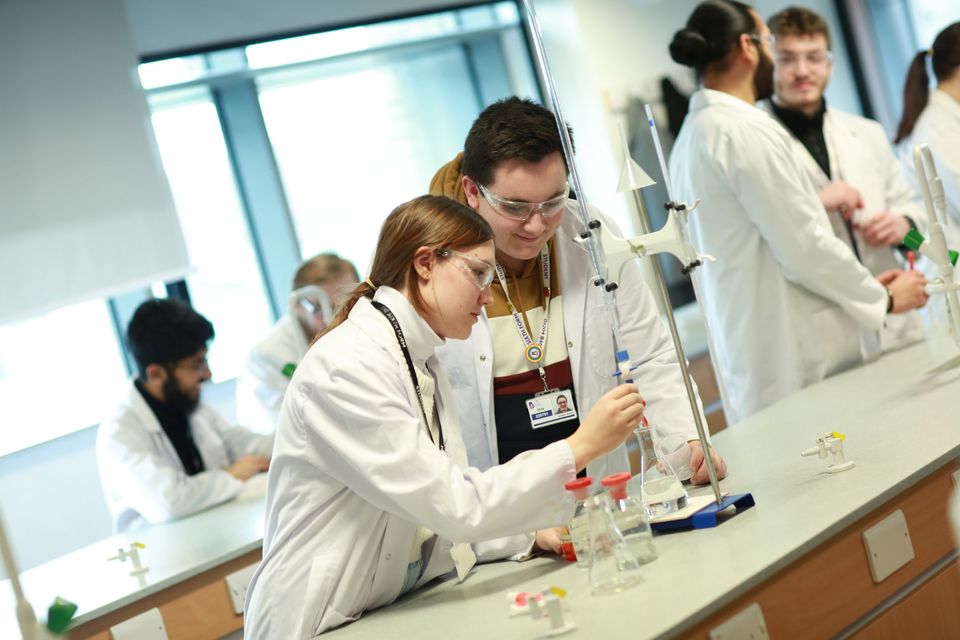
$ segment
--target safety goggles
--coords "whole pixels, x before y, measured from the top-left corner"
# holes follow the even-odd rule
[[[486,290],[492,283],[494,276],[494,266],[484,261],[449,248],[442,248],[437,250],[437,255],[444,258],[452,258],[455,265],[462,271],[467,274],[481,291]]]
[[[478,188],[491,207],[498,213],[513,220],[526,222],[534,213],[538,212],[545,218],[549,218],[561,212],[569,197],[569,185],[565,189],[564,193],[549,200],[537,203],[508,200],[490,192],[484,185],[477,184]]]
[[[775,55],[775,62],[777,66],[786,69],[797,68],[801,62],[805,62],[807,67],[814,68],[821,68],[825,67],[832,62],[833,57],[831,52],[827,51],[816,51],[804,54],[785,53],[779,53]]]
[[[763,42],[766,42],[771,49],[775,48],[776,39],[774,35],[770,34],[764,36],[759,33],[750,33],[747,34],[751,41],[752,41],[759,45]]]

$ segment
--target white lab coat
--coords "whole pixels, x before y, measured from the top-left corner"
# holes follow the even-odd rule
[[[861,225],[882,211],[908,216],[919,225],[924,225],[926,217],[920,197],[905,181],[900,166],[881,125],[875,121],[828,107],[824,117],[824,134],[834,180],[843,180],[861,192],[865,208],[859,213]],[[897,259],[895,247],[872,247],[856,233],[851,237],[839,212],[834,211],[827,214],[835,234],[850,247],[854,242],[863,264],[875,276],[886,270],[903,268],[903,263]],[[880,334],[882,348],[886,350],[898,348],[924,338],[923,322],[917,311],[889,316]],[[797,138],[789,136],[797,156],[818,192],[829,185],[831,180]],[[772,115],[769,101],[761,101],[758,106]]]
[[[286,313],[272,328],[270,334],[252,349],[245,364],[245,370],[237,380],[236,397],[237,422],[263,433],[272,433],[276,427],[283,398],[290,380],[282,371],[287,364],[298,364],[309,348],[309,343],[300,324],[295,318]]]
[[[944,231],[949,248],[960,251],[960,102],[941,90],[936,89],[930,92],[928,104],[919,117],[912,133],[898,145],[898,153],[904,173],[912,187],[919,192],[919,184],[913,157],[914,146],[925,143],[930,147],[938,174],[942,180],[947,204],[948,226]]]
[[[611,325],[602,304],[601,292],[592,283],[594,276],[588,251],[574,240],[582,229],[575,203],[570,202],[555,236],[556,258],[562,301],[564,336],[548,336],[548,340],[566,339],[580,419],[584,419],[602,395],[614,387],[616,366]],[[645,414],[659,433],[681,433],[689,440],[698,438],[672,340],[659,317],[655,301],[641,274],[638,261],[631,261],[624,267],[622,276],[609,274],[618,283],[617,300],[624,343],[631,357],[641,363],[633,376],[641,395],[647,402]],[[484,470],[499,461],[493,391],[493,347],[487,320],[484,313],[468,340],[449,340],[436,352],[449,377],[461,415],[461,426],[470,464]],[[588,466],[588,474],[598,480],[608,474],[630,470],[626,449],[622,446]],[[595,209],[592,216],[620,234],[613,221]]]
[[[791,135],[767,113],[727,93],[702,88],[691,97],[690,110],[671,153],[670,170],[676,199],[690,203],[703,200],[690,217],[690,238],[700,251],[718,259],[696,270],[699,292],[715,350],[713,361],[719,374],[728,422],[733,425],[780,399],[842,369],[859,364],[879,350],[878,330],[884,324],[887,293],[834,234],[815,190],[791,142]]]
[[[202,402],[190,418],[190,428],[206,470],[192,476],[186,474],[174,447],[147,403],[131,381],[116,414],[99,425],[96,442],[96,452],[101,482],[115,533],[129,530],[147,523],[160,523],[188,515],[233,498],[243,489],[244,483],[224,470],[240,457],[251,455],[269,456],[273,445],[273,436],[256,434],[240,427],[232,426],[210,406]]]
[[[358,617],[362,611],[390,603],[399,597],[419,524],[439,536],[417,586],[454,569],[450,541],[471,542],[562,524],[572,516],[572,504],[565,500],[563,485],[575,477],[575,463],[569,446],[562,441],[485,472],[468,467],[448,381],[433,353],[441,341],[400,292],[381,286],[374,298],[390,308],[400,323],[415,367],[431,369],[436,379],[436,401],[447,449],[442,453],[427,436],[408,369],[389,321],[365,298],[359,300],[346,321],[314,344],[296,371],[283,404],[275,451],[268,477],[264,557],[251,582],[246,603],[245,628],[246,638],[309,638]]]

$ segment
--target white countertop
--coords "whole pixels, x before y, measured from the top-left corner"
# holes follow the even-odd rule
[[[20,575],[24,591],[38,618],[46,618],[46,610],[57,595],[79,605],[73,624],[81,624],[177,584],[258,548],[263,544],[265,474],[252,480],[237,499],[183,519],[111,537],[26,571]],[[19,638],[12,589],[7,579],[0,584],[0,638]],[[134,540],[146,546],[140,551],[141,563],[150,569],[141,580],[128,574],[132,568],[131,562],[106,561],[121,549],[127,549]]]
[[[960,369],[929,380],[923,373],[957,353],[952,344],[921,344],[882,357],[879,361],[819,383],[713,438],[727,460],[731,475],[721,484],[726,492],[752,492],[758,504],[714,529],[660,535],[655,539],[661,558],[644,567],[645,583],[618,595],[590,596],[585,572],[559,560],[542,558],[519,564],[506,562],[480,566],[461,586],[449,581],[413,593],[389,607],[365,614],[359,621],[331,633],[334,638],[370,637],[465,638],[530,638],[546,629],[546,621],[507,617],[506,591],[535,589],[547,583],[565,588],[578,632],[564,637],[651,638],[671,636],[708,616],[960,454]],[[79,604],[77,623],[82,623],[178,583],[257,548],[262,543],[263,494],[254,490],[251,495],[179,521],[104,540],[23,573],[24,589],[40,617],[57,594]],[[821,473],[828,461],[798,455],[828,430],[845,432],[847,457],[856,461],[855,469],[835,475]],[[135,540],[147,545],[141,555],[149,569],[142,586],[128,574],[131,565],[105,561]],[[12,592],[5,584],[0,587],[0,638],[16,637]]]
[[[819,383],[713,438],[728,462],[730,474],[721,487],[733,493],[752,492],[758,504],[715,528],[656,536],[659,559],[644,567],[645,583],[617,595],[591,596],[586,573],[563,561],[541,558],[523,564],[501,563],[479,567],[461,586],[450,581],[412,593],[389,607],[365,614],[359,621],[331,633],[334,639],[390,637],[401,638],[531,638],[547,629],[547,621],[507,617],[506,592],[555,585],[567,590],[571,616],[579,630],[562,637],[657,638],[673,636],[707,617],[960,454],[960,369],[929,381],[922,374],[956,354],[952,344],[922,344],[883,356],[879,361]],[[800,457],[800,451],[814,445],[815,438],[830,430],[846,433],[845,452],[857,467],[835,475],[821,473],[828,460]]]

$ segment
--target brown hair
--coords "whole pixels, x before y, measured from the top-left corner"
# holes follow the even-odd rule
[[[331,279],[347,274],[352,274],[356,281],[360,279],[355,266],[350,262],[333,253],[321,253],[302,263],[295,274],[293,282],[293,291],[309,285],[319,285]]]
[[[425,246],[436,252],[443,248],[457,249],[475,246],[492,240],[494,236],[492,228],[476,211],[445,196],[424,195],[397,206],[387,217],[382,226],[368,280],[358,284],[340,307],[331,323],[318,335],[318,339],[343,322],[361,297],[371,297],[378,286],[389,286],[396,289],[407,288],[415,308],[420,312],[425,311],[425,305],[415,285],[416,275],[413,259],[418,249]]]
[[[461,168],[462,173],[481,185],[488,185],[493,179],[493,174],[500,162],[516,159],[535,163],[558,151],[563,157],[563,145],[555,117],[551,111],[530,100],[514,96],[495,102],[482,111],[472,125],[465,140]],[[568,127],[572,142],[573,131]]]
[[[920,115],[926,106],[929,98],[929,80],[926,70],[926,57],[930,54],[933,71],[938,83],[948,79],[960,65],[960,21],[950,25],[938,34],[934,41],[932,49],[918,52],[914,58],[909,68],[903,91],[904,108],[894,142],[898,143],[911,134]]]
[[[811,36],[821,34],[825,36],[828,50],[832,49],[832,42],[827,24],[820,15],[806,8],[794,6],[790,6],[775,14],[768,20],[768,25],[772,34],[777,38],[788,36]]]

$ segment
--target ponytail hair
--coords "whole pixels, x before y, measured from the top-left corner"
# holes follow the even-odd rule
[[[910,65],[903,91],[903,112],[894,142],[896,145],[911,134],[920,115],[926,106],[929,98],[929,80],[926,70],[926,59],[929,51],[925,50],[917,53]]]
[[[387,217],[381,229],[369,277],[356,286],[339,308],[330,324],[317,336],[316,341],[346,320],[354,305],[363,297],[372,298],[378,286],[387,286],[397,289],[406,288],[414,306],[421,314],[427,308],[413,283],[417,281],[413,257],[422,246],[435,251],[445,248],[458,249],[472,247],[493,240],[494,233],[488,222],[474,210],[445,196],[424,195],[397,206]]]
[[[928,103],[930,90],[929,86],[930,82],[926,69],[926,58],[930,56],[934,75],[939,83],[948,79],[960,65],[960,22],[956,22],[947,27],[938,34],[931,49],[918,52],[909,67],[903,91],[903,112],[894,142],[899,143],[913,132],[917,120]]]
[[[671,58],[677,63],[694,68],[699,79],[707,67],[721,63],[727,56],[741,35],[756,33],[757,29],[756,23],[748,5],[734,0],[706,0],[698,5],[690,16],[684,28],[675,33],[669,47]]]

